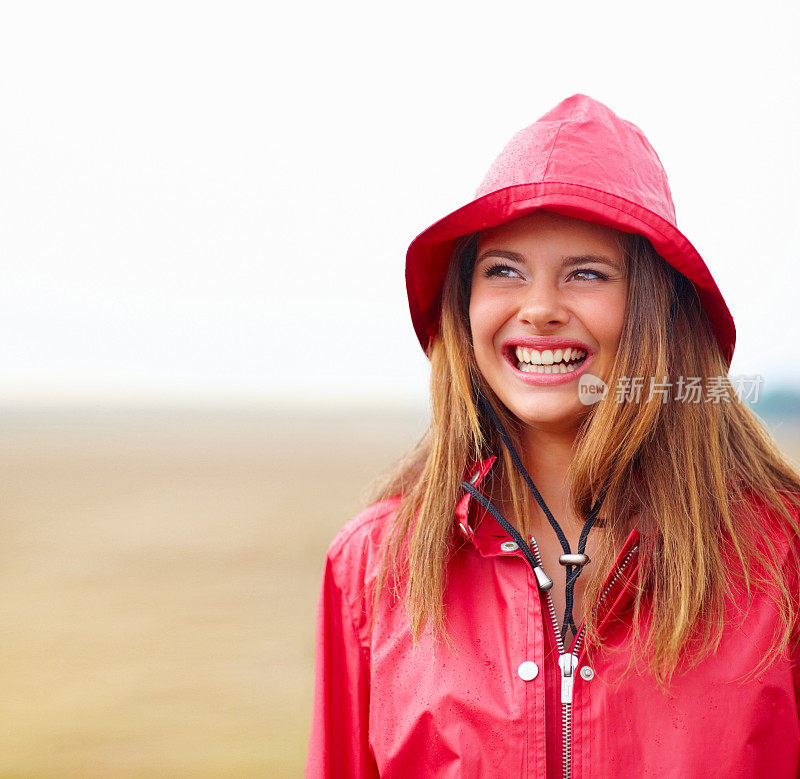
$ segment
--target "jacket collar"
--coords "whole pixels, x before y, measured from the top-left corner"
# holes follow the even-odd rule
[[[501,528],[479,503],[477,519],[473,524],[469,520],[470,507],[473,499],[471,494],[464,490],[464,494],[458,502],[455,509],[455,515],[460,531],[478,550],[483,556],[487,556],[493,552],[497,555],[500,545],[504,541],[511,540],[507,533]],[[464,479],[478,489],[498,457],[491,454],[488,458],[470,463],[465,471]],[[482,521],[488,516],[489,522]]]
[[[455,508],[455,517],[460,531],[475,547],[483,557],[521,555],[516,546],[511,549],[503,549],[502,545],[512,541],[509,535],[477,501],[474,521],[470,522],[470,511],[473,500],[472,495],[464,489],[464,493]],[[485,459],[470,463],[464,474],[464,480],[470,482],[477,490],[497,460],[497,455],[491,455]]]
[[[502,549],[501,545],[512,540],[506,532],[482,506],[478,503],[475,523],[468,522],[472,497],[465,489],[464,493],[456,505],[455,516],[460,532],[469,540],[484,557],[513,554],[522,555],[519,551]],[[604,585],[604,589],[613,585],[606,595],[606,603],[613,608],[620,605],[620,599],[626,591],[638,567],[638,552],[634,553],[625,570],[625,576],[613,578],[615,572],[640,541],[640,532],[635,527],[630,533],[623,545]],[[497,459],[497,455],[491,455],[485,459],[471,462],[465,470],[464,479],[478,489]]]

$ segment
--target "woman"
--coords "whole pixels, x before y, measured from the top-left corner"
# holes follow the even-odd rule
[[[678,230],[664,168],[640,130],[588,96],[573,95],[512,139],[496,160],[472,202],[443,218],[412,241],[407,258],[407,287],[415,331],[431,362],[432,419],[425,437],[377,490],[373,504],[344,527],[328,551],[319,609],[315,706],[307,770],[308,776],[461,777],[559,776],[797,776],[800,763],[798,605],[800,477],[731,387],[727,374],[735,343],[734,321],[698,251]]]

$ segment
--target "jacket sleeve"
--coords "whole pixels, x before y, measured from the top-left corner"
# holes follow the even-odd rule
[[[354,624],[351,606],[345,593],[336,580],[335,565],[329,552],[326,561],[317,612],[317,633],[315,653],[315,675],[314,702],[306,774],[309,779],[319,777],[332,778],[350,777],[357,779],[379,776],[377,765],[368,743],[369,707],[369,667],[366,649],[362,646]]]

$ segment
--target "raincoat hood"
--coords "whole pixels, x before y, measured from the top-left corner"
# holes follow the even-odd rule
[[[638,127],[623,119],[597,100],[582,94],[572,95],[513,137],[493,163],[471,202],[440,219],[414,239],[407,250],[406,279],[411,317],[418,338],[426,354],[439,329],[442,285],[458,237],[513,220],[540,208],[647,237],[662,258],[691,281],[708,316],[726,361],[730,366],[735,344],[735,328],[732,316],[705,262],[690,241],[678,229],[667,176],[656,152]]]

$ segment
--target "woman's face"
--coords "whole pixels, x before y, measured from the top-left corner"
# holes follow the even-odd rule
[[[505,224],[482,231],[477,242],[477,261],[472,276],[469,316],[476,361],[480,371],[497,396],[514,415],[531,427],[574,431],[589,408],[578,397],[578,377],[587,373],[606,380],[617,351],[624,322],[628,284],[623,252],[615,239],[617,231],[597,224],[544,211],[536,211]]]

